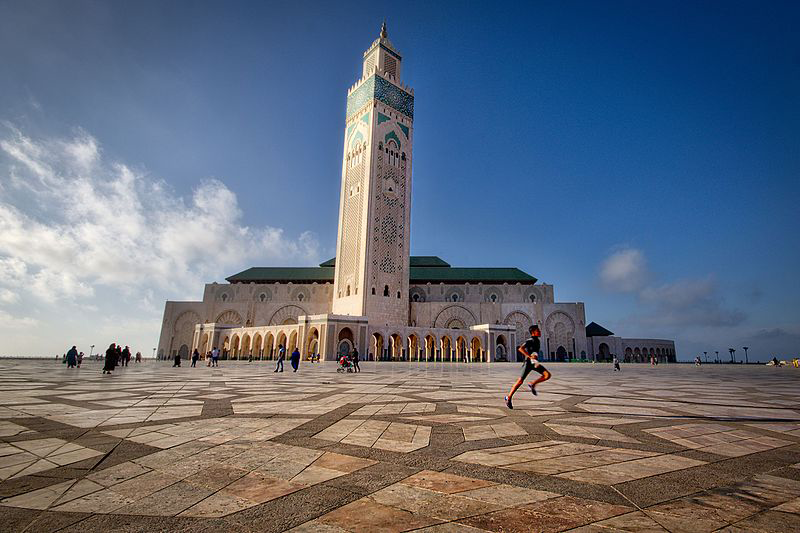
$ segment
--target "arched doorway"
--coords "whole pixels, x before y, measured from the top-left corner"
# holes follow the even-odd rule
[[[261,359],[263,355],[263,346],[262,348],[263,339],[261,333],[255,333],[253,340],[253,355]]]
[[[271,332],[266,334],[266,338],[264,344],[264,357],[267,359],[273,359],[274,355],[274,348],[275,342],[273,334]]]
[[[339,331],[337,338],[337,350],[336,348],[337,359],[343,356],[349,356],[355,347],[354,337],[351,328],[345,327]],[[359,356],[363,358],[363,355]]]
[[[236,335],[233,337],[232,346],[232,357],[234,358],[238,358],[240,351],[240,341],[241,343],[240,336]]]
[[[200,345],[199,350],[203,358],[210,351],[210,347],[208,345],[209,341],[209,337],[208,334],[203,334]]]
[[[188,359],[189,353],[189,349],[188,345],[184,344],[182,344],[178,351],[178,355],[179,355],[181,359]]]
[[[404,359],[403,350],[403,343],[402,338],[399,334],[395,333],[390,336],[391,352],[391,359],[394,361],[400,361]]]
[[[307,359],[311,360],[319,351],[319,331],[315,328],[311,328],[307,336],[306,349],[306,353]]]
[[[372,334],[372,353],[376,361],[377,360],[383,360],[384,356],[384,340],[381,334],[377,332]]]
[[[508,349],[507,342],[504,335],[498,335],[495,347],[495,361],[508,361]]]
[[[459,336],[456,340],[456,360],[459,362],[467,362],[467,344],[466,340],[463,336]]]
[[[633,353],[631,348],[627,347],[624,351],[624,362],[628,363],[632,361],[632,359]]]
[[[446,335],[441,338],[441,360],[443,361],[452,362],[452,346],[451,339]]]
[[[598,359],[602,361],[609,361],[611,358],[609,346],[605,343],[601,343],[598,348]]]
[[[287,356],[291,354],[298,346],[298,331],[291,331],[289,339],[289,344],[287,350]]]
[[[278,333],[277,341],[275,351],[275,358],[279,357],[279,351],[282,346],[286,351],[287,347],[287,338],[285,333],[282,331]]]
[[[249,334],[245,334],[242,341],[242,355],[245,356],[249,356],[250,354],[250,343],[251,339]]]
[[[408,360],[410,361],[415,360],[419,361],[421,353],[419,347],[419,342],[418,338],[416,334],[413,334],[408,337]]]
[[[431,361],[435,360],[436,352],[436,340],[434,336],[429,334],[425,338],[425,357],[427,361]]]
[[[230,351],[230,337],[226,336],[224,339],[222,346],[222,358],[226,360]]]
[[[483,361],[481,345],[481,340],[477,337],[473,337],[471,342],[470,357],[472,361],[482,362]]]
[[[567,350],[563,347],[565,346],[559,346],[556,351],[556,360],[559,361],[565,361],[567,357]]]

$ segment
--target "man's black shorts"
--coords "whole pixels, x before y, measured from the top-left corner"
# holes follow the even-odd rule
[[[521,375],[521,379],[524,381],[529,373],[534,370],[542,375],[546,370],[544,365],[540,364],[536,367],[533,362],[530,358],[526,358],[525,362],[524,362]]]

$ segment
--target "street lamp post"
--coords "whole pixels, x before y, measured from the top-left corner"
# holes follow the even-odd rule
[[[153,358],[155,358],[156,350],[156,348],[153,348]]]
[[[715,363],[719,363],[719,351],[715,351],[716,356]]]
[[[90,350],[89,359],[91,360],[92,355],[93,351],[93,348],[96,346],[94,345],[90,345]]]
[[[750,347],[744,346],[743,349],[745,352],[746,364],[748,364],[748,359],[747,352],[749,348]]]
[[[729,348],[729,352],[731,356],[731,362],[734,363],[735,363],[735,352],[736,350],[732,348]]]
[[[703,352],[705,357],[705,362],[708,363],[707,357],[707,353],[709,352],[705,351]]]

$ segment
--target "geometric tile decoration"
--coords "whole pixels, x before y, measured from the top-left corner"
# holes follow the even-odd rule
[[[222,418],[164,424],[119,430],[103,431],[105,434],[163,449],[194,441],[221,444],[235,440],[240,442],[247,441],[257,442],[271,439],[299,426],[311,419],[305,418],[272,418],[268,419],[232,418]]]
[[[72,479],[62,483],[3,500],[1,505],[34,509],[53,509],[58,511],[170,516],[218,517],[252,507],[328,480],[333,479],[375,464],[371,460],[261,441],[255,441],[248,447],[229,444],[210,446],[199,453],[196,448],[173,449],[148,456],[147,460],[126,462],[90,475],[82,480]]]
[[[11,479],[34,474],[87,459],[103,455],[101,452],[56,438],[41,438],[39,439],[21,441],[8,444],[0,443],[0,480]]]
[[[431,532],[560,531],[611,533],[618,531],[717,531],[746,532],[800,531],[800,401],[796,370],[734,365],[631,367],[615,374],[603,365],[550,364],[553,377],[534,396],[520,389],[511,411],[501,400],[518,376],[518,364],[362,363],[362,374],[336,374],[334,364],[301,364],[299,372],[273,373],[273,363],[221,361],[219,368],[171,368],[171,364],[148,361],[102,376],[100,363],[84,360],[81,370],[68,370],[53,361],[0,361],[0,504],[4,530],[155,530],[364,532],[414,530]]]
[[[526,431],[514,422],[493,424],[481,425],[475,425],[463,428],[464,439],[467,441],[517,436],[527,435]]]
[[[654,452],[616,448],[551,440],[465,452],[453,458],[454,460],[518,471],[553,475],[593,483],[614,484],[705,464],[703,462],[670,455],[664,455]]]
[[[637,443],[637,440],[626,436],[610,428],[585,426],[566,424],[544,423],[545,426],[562,435],[592,439],[618,441],[622,442]]]
[[[431,427],[420,426],[396,422],[388,422],[377,420],[343,419],[315,435],[314,438],[355,445],[401,452],[410,452],[428,446],[431,433]]]
[[[762,435],[754,432],[718,424],[698,424],[694,423],[643,430],[651,434],[688,448],[730,457],[741,456],[790,445],[792,441],[784,440]]]
[[[558,531],[579,526],[597,519],[604,519],[632,511],[630,507],[591,500],[581,500],[551,492],[519,487],[433,471],[422,471],[291,530],[295,533],[315,531],[405,531],[409,530],[430,531],[533,531]]]

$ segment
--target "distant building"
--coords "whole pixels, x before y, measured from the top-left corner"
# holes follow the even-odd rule
[[[389,360],[490,362],[517,359],[516,346],[528,338],[528,327],[535,323],[542,327],[544,360],[593,359],[598,353],[586,333],[584,303],[555,303],[553,287],[516,268],[455,268],[438,257],[409,257],[414,91],[401,82],[402,56],[388,40],[385,27],[364,55],[362,78],[348,91],[337,246],[337,257],[315,267],[288,268],[254,267],[227,278],[228,284],[206,284],[202,302],[166,302],[158,351],[160,356],[179,354],[186,357],[195,347],[204,353],[217,346],[229,357],[274,357],[279,344],[291,351],[297,346],[304,356],[319,353],[326,361],[357,348],[362,357]],[[612,337],[623,342],[597,343],[622,356],[625,340]]]
[[[610,361],[615,354],[622,362],[649,362],[651,357],[655,357],[660,362],[676,362],[674,341],[658,339],[631,339],[618,337],[612,332],[592,321],[586,328],[585,332],[589,351],[597,361]]]

